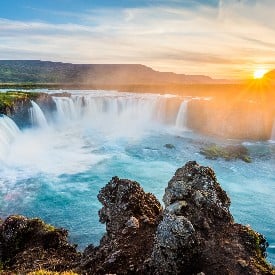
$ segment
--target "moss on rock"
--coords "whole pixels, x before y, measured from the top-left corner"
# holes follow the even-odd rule
[[[200,153],[206,157],[207,159],[211,159],[214,160],[220,158],[222,158],[229,161],[239,159],[245,162],[250,163],[252,162],[252,160],[247,149],[247,148],[242,145],[235,145],[221,146],[214,144],[210,144],[212,145],[208,145],[201,149]]]
[[[32,100],[37,98],[39,95],[39,93],[33,92],[14,91],[13,91],[6,91],[8,92],[0,93],[0,104],[3,105],[11,106],[14,102],[15,100],[22,99],[28,99]]]

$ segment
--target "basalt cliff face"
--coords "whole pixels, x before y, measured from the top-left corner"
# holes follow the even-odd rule
[[[43,111],[47,112],[51,112],[56,110],[56,106],[51,95],[45,93],[14,91],[8,91],[10,92],[0,93],[0,114],[4,114],[12,118],[19,127],[23,127],[30,126],[31,124],[29,111],[32,106],[31,101],[35,101],[40,106]]]
[[[164,210],[153,194],[145,193],[138,183],[114,177],[99,193],[98,198],[103,206],[99,213],[100,221],[106,224],[106,233],[102,238],[99,247],[88,246],[82,254],[77,253],[74,246],[69,245],[66,239],[66,231],[53,228],[36,219],[30,220],[20,216],[13,216],[6,219],[0,226],[0,256],[4,270],[25,273],[31,270],[36,270],[41,267],[47,270],[73,270],[80,274],[208,274],[275,274],[274,270],[265,261],[265,252],[267,244],[263,236],[248,227],[235,223],[229,210],[230,200],[217,181],[214,172],[211,168],[201,166],[194,162],[189,162],[184,166],[177,170],[174,176],[169,182],[164,195]]]

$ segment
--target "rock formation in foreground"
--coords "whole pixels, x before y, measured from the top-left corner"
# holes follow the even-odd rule
[[[157,226],[162,210],[162,208],[155,196],[149,193],[145,193],[138,183],[133,181],[125,180],[114,177],[100,192],[98,196],[99,201],[103,204],[103,208],[99,212],[100,221],[106,224],[106,232],[101,241],[99,247],[94,248],[90,246],[85,250],[81,264],[81,271],[87,274],[107,274],[111,273],[122,274],[145,274],[144,267],[147,262],[149,262]]]
[[[275,274],[274,270],[265,260],[267,243],[262,235],[245,226],[235,223],[229,211],[230,200],[218,183],[213,170],[207,167],[200,166],[195,162],[189,162],[183,167],[178,169],[166,188],[164,198],[165,210],[152,194],[144,192],[139,183],[114,177],[99,193],[98,198],[104,207],[99,211],[100,221],[106,224],[106,234],[102,237],[99,247],[88,246],[81,256],[76,252],[74,247],[68,244],[66,240],[66,232],[49,227],[39,220],[29,220],[20,216],[13,216],[6,219],[0,226],[0,256],[5,268],[12,270],[28,271],[37,269],[39,262],[44,269],[51,270],[73,270],[80,274],[205,274]]]
[[[235,223],[229,211],[230,200],[217,181],[214,172],[211,168],[200,166],[195,162],[188,162],[185,166],[177,170],[174,176],[169,182],[163,199],[165,204],[165,208],[162,220],[158,226],[154,246],[152,250],[152,257],[151,262],[153,274],[246,274],[272,274],[271,268],[264,260],[267,244],[263,236],[248,227]]]
[[[81,254],[77,252],[75,246],[69,244],[67,240],[68,232],[64,229],[57,229],[50,225],[46,224],[39,219],[28,219],[22,216],[9,216],[4,222],[0,223],[0,260],[2,265],[7,272],[12,270],[12,274],[25,274],[28,272],[41,269],[57,271],[69,270],[76,267],[80,259]]]

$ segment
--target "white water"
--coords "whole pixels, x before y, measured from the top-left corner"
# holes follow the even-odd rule
[[[137,121],[147,122],[154,121],[162,122],[163,114],[166,98],[161,96],[151,95],[138,95],[120,94],[116,93],[108,94],[98,93],[93,93],[82,95],[72,95],[72,97],[53,97],[56,104],[59,117],[65,120],[78,119],[82,117],[88,117],[97,120],[102,118],[109,120],[120,119],[124,120],[125,118]]]
[[[0,117],[0,161],[3,162],[7,156],[11,144],[19,133],[20,131],[16,124],[13,121],[13,120],[8,117],[4,115]]]
[[[79,108],[81,107],[76,105],[71,97],[53,97],[54,100],[56,104],[58,115],[58,119],[64,122],[65,121],[67,120],[68,121],[77,119],[79,117],[81,109]]]
[[[134,94],[97,91],[98,92],[82,93],[73,94],[71,97],[53,97],[57,107],[57,115],[56,120],[62,125],[69,123],[70,125],[73,121],[77,121],[86,127],[87,126],[97,132],[99,128],[101,132],[104,133],[105,137],[116,138],[120,137],[137,139],[144,135],[149,130],[156,129],[164,126],[166,122],[167,102],[173,97],[166,95],[166,96],[147,94]],[[177,117],[173,117],[171,126],[175,126]],[[182,121],[185,114],[182,111],[181,115]],[[185,129],[184,126],[177,125],[180,129]]]
[[[32,124],[35,126],[41,127],[45,127],[49,125],[48,124],[45,116],[43,112],[39,106],[38,104],[31,100],[32,107],[30,109],[30,113]]]
[[[187,115],[188,101],[183,101],[180,106],[177,116],[176,121],[176,127],[179,128],[187,129]]]

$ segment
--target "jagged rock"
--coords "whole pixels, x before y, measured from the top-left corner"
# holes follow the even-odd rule
[[[153,245],[155,232],[162,209],[160,204],[155,197],[155,196],[149,193],[145,193],[138,183],[133,181],[121,179],[114,177],[100,192],[98,196],[99,201],[103,204],[103,208],[99,211],[100,221],[106,224],[107,233],[102,239],[99,247],[90,247],[85,250],[83,259],[81,265],[81,269],[82,273],[93,274],[106,274],[110,273],[114,274],[144,274],[144,262],[149,261]]]
[[[0,260],[6,271],[11,270],[20,274],[25,273],[43,268],[48,270],[57,271],[69,270],[75,266],[79,261],[80,254],[76,252],[75,246],[69,244],[67,240],[67,231],[64,229],[58,229],[50,225],[46,224],[40,219],[31,219],[21,216],[9,216],[4,222],[0,223]]]
[[[163,218],[158,226],[151,261],[151,274],[269,274],[274,274],[271,267],[264,260],[267,244],[263,236],[249,228],[235,223],[229,211],[230,201],[226,194],[221,188],[216,179],[214,172],[211,168],[200,166],[195,162],[188,162],[185,166],[177,170],[174,176],[169,182],[163,199],[166,207],[163,214]]]

